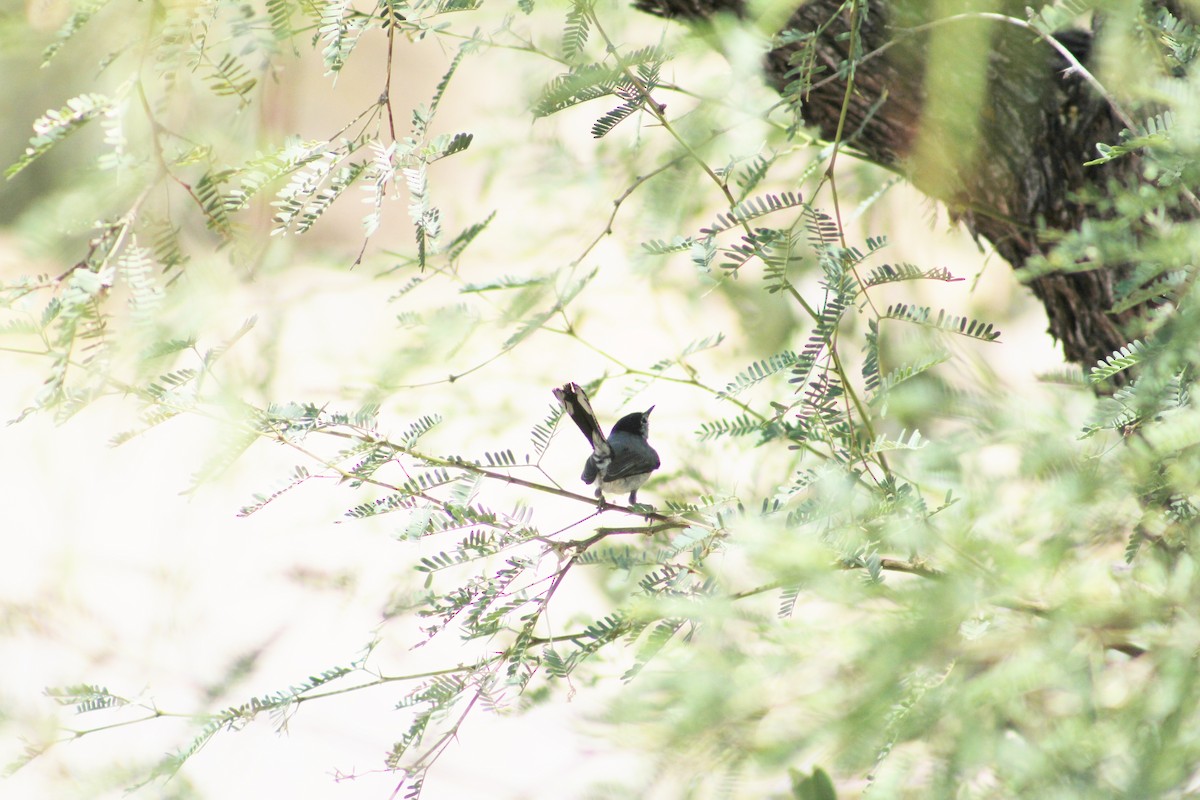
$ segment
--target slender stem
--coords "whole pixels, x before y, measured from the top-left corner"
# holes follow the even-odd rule
[[[829,184],[837,227],[843,252],[848,250],[837,190],[835,168],[843,142],[846,122],[855,85],[857,61],[851,57],[848,62],[845,88],[836,131],[833,138],[830,159],[821,182]],[[851,403],[858,413],[861,423],[872,441],[876,438],[872,419],[850,381],[835,344],[836,330],[831,336],[829,350],[835,373],[839,378],[846,397],[846,416],[851,416]],[[861,24],[861,0],[855,0],[851,3],[850,40],[851,51],[859,45]],[[866,470],[876,480],[871,469],[871,462],[855,441],[851,445]],[[886,457],[881,452],[876,457],[885,474],[890,472]],[[863,282],[856,269],[850,268],[861,287]],[[868,296],[868,301],[878,317],[878,312]]]
[[[359,431],[356,438],[390,448],[397,454],[406,455],[429,466],[465,471],[492,480],[520,486],[536,491],[578,501],[592,506],[596,506],[596,499],[557,487],[526,480],[460,459],[431,456],[380,438],[366,431]],[[329,469],[342,479],[370,484],[393,492],[403,492],[444,506],[443,501],[421,492],[413,492],[410,487],[403,487],[370,477],[350,472],[309,450],[274,427],[264,432],[256,428],[250,428],[294,449]],[[635,507],[606,501],[604,508],[662,523],[702,527],[715,531],[714,525],[697,520],[686,520]],[[319,433],[351,439],[352,434],[320,428]]]
[[[391,87],[393,72],[393,60],[395,41],[396,19],[390,3],[385,1],[383,5],[384,11],[388,16],[387,23],[387,40],[386,71],[384,94],[384,99],[390,135],[392,142],[397,140]]]

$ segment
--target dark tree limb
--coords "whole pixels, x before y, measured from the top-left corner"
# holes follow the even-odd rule
[[[1073,231],[1101,212],[1081,197],[1104,197],[1115,186],[1137,180],[1137,160],[1128,158],[1089,168],[1081,165],[1096,156],[1096,142],[1115,143],[1124,125],[1110,105],[1056,49],[1029,29],[973,14],[937,19],[927,16],[936,4],[911,0],[854,6],[841,0],[812,0],[797,7],[787,26],[793,32],[814,35],[770,51],[764,67],[770,84],[798,104],[804,122],[832,141],[836,136],[845,103],[844,144],[866,160],[900,171],[920,190],[946,204],[952,214],[1017,269],[1052,248],[1056,232]],[[1129,270],[1109,268],[1032,277],[1028,284],[1045,307],[1051,334],[1062,343],[1066,358],[1086,369],[1136,337],[1139,308],[1112,315],[1114,286]],[[742,0],[637,0],[639,9],[663,16],[696,20],[721,12],[744,14]],[[962,75],[947,73],[948,63],[930,61],[938,32],[982,44],[973,63],[970,52],[961,53]],[[1090,31],[1072,30],[1055,36],[1077,60],[1086,62],[1092,36]],[[996,1],[994,11],[1022,16],[1022,8]],[[847,96],[846,75],[854,55],[853,89]],[[926,96],[930,86],[937,87],[937,97]],[[964,155],[962,141],[972,145]]]

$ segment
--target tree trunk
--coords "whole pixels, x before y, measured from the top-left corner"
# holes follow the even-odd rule
[[[769,82],[798,106],[804,122],[830,141],[840,135],[845,146],[866,160],[902,171],[919,190],[941,201],[974,235],[984,238],[1017,270],[1052,248],[1056,232],[1073,230],[1100,213],[1094,204],[1077,198],[1105,196],[1112,186],[1135,179],[1137,161],[1126,157],[1095,168],[1081,165],[1096,156],[1096,142],[1114,143],[1122,126],[1107,105],[1056,49],[1029,29],[1001,21],[945,15],[946,4],[911,0],[863,4],[858,14],[840,0],[812,0],[799,7],[788,22],[792,42],[770,52],[764,64]],[[1028,283],[1047,311],[1050,333],[1063,344],[1066,358],[1086,369],[1136,337],[1138,308],[1112,314],[1113,288],[1128,270],[1103,269],[1034,276]],[[637,0],[638,8],[662,16],[701,19],[720,11],[743,14],[742,0]],[[1055,37],[1082,62],[1088,60],[1091,32],[1072,29]],[[856,45],[852,87],[847,96],[846,67]],[[1020,8],[997,3],[996,11],[1023,15]],[[943,16],[931,18],[931,10],[941,8]]]

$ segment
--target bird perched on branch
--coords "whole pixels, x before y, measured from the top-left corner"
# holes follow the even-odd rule
[[[648,443],[649,416],[654,406],[645,411],[628,414],[617,421],[606,438],[602,430],[585,392],[577,383],[568,383],[552,392],[587,439],[593,451],[586,461],[580,480],[589,485],[598,481],[596,495],[603,506],[605,494],[629,492],[629,503],[637,503],[637,491],[660,465],[659,455]]]

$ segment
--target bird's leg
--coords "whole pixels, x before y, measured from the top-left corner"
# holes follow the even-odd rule
[[[650,504],[642,505],[637,502],[637,492],[635,489],[630,495],[629,499],[630,505],[640,512],[644,511],[648,513],[652,511],[654,507]],[[651,519],[648,515],[646,518]]]

